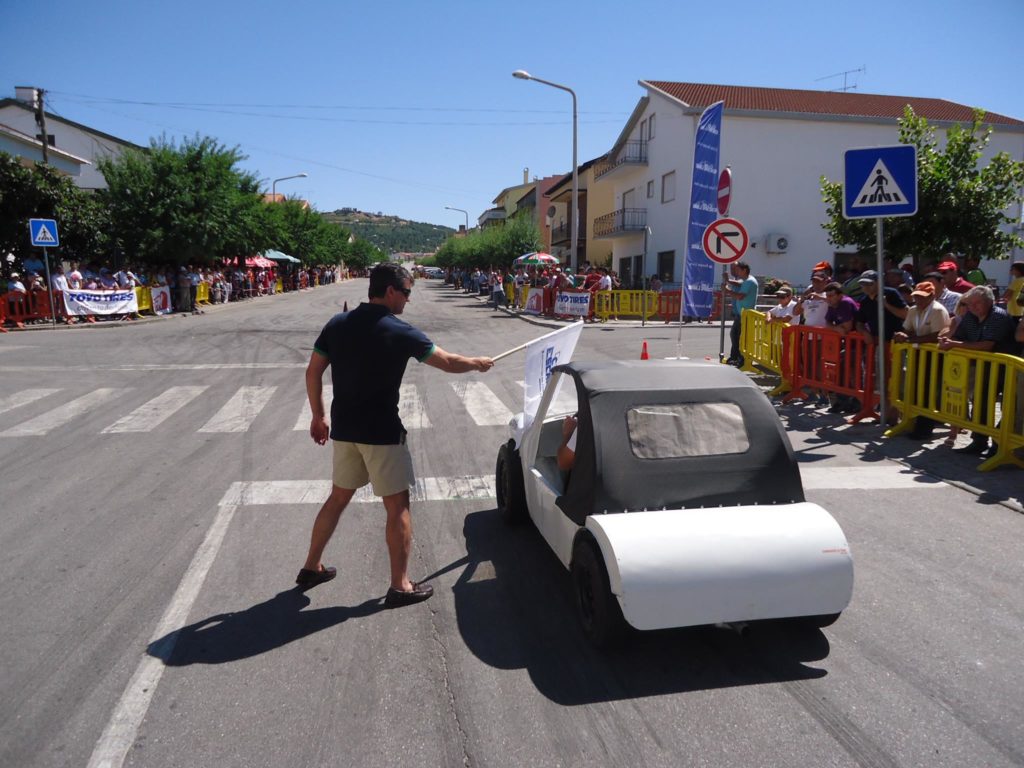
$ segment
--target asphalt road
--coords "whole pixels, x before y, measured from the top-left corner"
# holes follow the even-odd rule
[[[210,310],[204,316],[0,336],[0,580],[0,766],[864,766],[1024,766],[1024,567],[1021,552],[1020,473],[1008,469],[980,479],[969,461],[903,440],[879,441],[874,427],[847,428],[837,417],[784,408],[809,498],[830,510],[848,534],[856,564],[855,600],[836,625],[822,631],[795,632],[777,625],[668,631],[639,636],[625,649],[606,656],[587,647],[571,609],[568,576],[532,527],[507,529],[498,521],[487,485],[505,429],[499,421],[521,403],[521,357],[509,357],[489,373],[454,377],[412,362],[406,376],[412,450],[424,500],[414,503],[414,578],[430,577],[438,592],[427,604],[383,611],[388,569],[380,503],[353,503],[324,559],[339,568],[339,578],[302,595],[291,588],[329,472],[329,454],[303,430],[303,370],[316,335],[328,316],[365,295],[365,280]],[[433,282],[418,282],[405,317],[452,352],[494,355],[544,331]],[[653,356],[675,355],[677,329],[656,325],[645,328],[597,326],[585,330],[576,358],[634,358],[646,337]],[[682,353],[698,358],[718,352],[718,329],[686,326]]]

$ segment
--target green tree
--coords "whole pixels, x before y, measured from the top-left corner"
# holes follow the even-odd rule
[[[439,248],[435,257],[437,265],[445,268],[449,267],[486,268],[490,266],[510,267],[514,260],[525,253],[540,250],[543,244],[540,231],[536,224],[526,219],[517,219],[508,220],[504,226],[492,227],[470,233],[467,237],[451,237]]]
[[[925,251],[931,256],[952,252],[999,259],[1006,258],[1014,247],[1024,246],[1024,240],[1001,227],[1013,223],[1007,213],[1011,205],[1021,201],[1024,188],[1024,162],[1015,161],[1005,152],[998,153],[984,166],[979,165],[983,152],[990,140],[992,127],[983,127],[984,111],[976,110],[971,126],[954,125],[946,131],[946,148],[939,149],[934,127],[907,106],[900,122],[899,142],[917,147],[918,179],[918,211],[915,216],[883,219],[885,253],[898,260],[909,259]],[[833,245],[854,245],[865,252],[875,248],[876,228],[872,219],[848,220],[843,218],[842,184],[822,176],[820,188],[829,219],[822,225]]]
[[[60,249],[50,249],[51,257],[75,261],[85,261],[108,256],[110,223],[104,205],[91,193],[78,189],[71,180],[50,166],[39,164],[27,168],[13,156],[0,152],[0,256],[11,252],[16,256],[15,265],[20,267],[24,259],[30,256],[41,256],[40,250],[30,245],[28,223],[29,218],[53,218],[58,222],[61,244]]]
[[[199,263],[208,264],[218,258],[245,255],[271,247],[276,233],[263,205],[255,176],[236,167],[245,158],[237,148],[227,148],[210,137],[184,140],[180,147],[165,138],[153,140],[148,151],[127,151],[115,159],[101,160],[100,166],[109,187],[99,195],[107,205],[122,247],[131,259],[154,265]]]

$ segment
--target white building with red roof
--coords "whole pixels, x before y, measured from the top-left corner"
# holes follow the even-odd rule
[[[858,262],[854,248],[831,245],[823,228],[827,212],[820,193],[820,177],[842,182],[845,149],[898,144],[898,122],[907,104],[936,127],[939,140],[945,139],[945,129],[955,123],[971,124],[973,108],[942,99],[657,81],[639,81],[645,92],[596,175],[595,184],[611,186],[615,209],[594,219],[594,236],[611,244],[613,269],[629,274],[669,274],[675,283],[681,279],[686,241],[694,137],[699,116],[708,105],[724,100],[721,140],[721,166],[731,166],[733,177],[730,215],[744,222],[752,244],[744,257],[755,275],[780,277],[795,284],[807,283],[811,266],[824,259],[838,267]],[[1024,121],[990,112],[984,118],[994,131],[982,162],[1003,150],[1016,160],[1024,160]],[[1005,285],[1008,261],[982,263],[987,276]],[[920,258],[940,257],[930,244],[922,243]],[[1016,222],[1022,221],[1020,205],[1008,212]],[[646,256],[644,256],[644,230],[650,227]],[[1024,258],[1019,249],[1011,260]]]

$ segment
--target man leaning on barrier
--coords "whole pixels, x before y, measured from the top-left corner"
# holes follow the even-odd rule
[[[957,349],[1015,354],[1014,329],[1013,324],[1004,309],[994,306],[995,296],[988,286],[976,286],[962,296],[961,301],[967,311],[951,335],[939,337],[939,348],[945,351]],[[961,453],[984,454],[989,448],[989,438],[984,434],[973,432],[970,444],[954,450]],[[981,420],[985,421],[988,404],[988,367],[986,367],[981,392],[981,402],[971,404],[973,409],[981,408]]]

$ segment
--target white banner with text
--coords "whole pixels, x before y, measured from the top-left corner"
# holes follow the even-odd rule
[[[112,315],[138,313],[138,302],[134,289],[123,290],[106,291],[94,290],[68,290],[63,292],[66,311],[69,316],[94,315]]]
[[[554,311],[556,315],[563,315],[580,317],[584,317],[588,315],[589,311],[591,296],[590,292],[558,292],[556,299]]]

